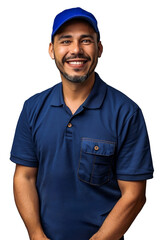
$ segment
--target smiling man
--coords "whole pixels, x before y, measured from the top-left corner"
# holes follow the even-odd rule
[[[16,165],[14,177],[14,194],[17,207],[28,231],[31,240],[121,240],[125,238],[123,236],[142,208],[146,200],[145,194],[146,186],[146,180],[153,177],[153,168],[147,131],[142,112],[138,105],[121,92],[106,84],[94,70],[103,49],[100,39],[100,34],[95,17],[90,13],[80,8],[66,9],[57,15],[54,21],[49,52],[57,67],[60,72],[61,81],[51,88],[33,96],[25,101],[17,126],[14,139],[10,158]]]
[[[84,82],[87,78],[91,76],[97,64],[98,57],[100,57],[102,52],[102,46],[100,41],[97,41],[97,34],[89,23],[83,20],[79,19],[75,19],[73,20],[69,20],[68,23],[65,23],[58,32],[49,47],[49,52],[52,59],[55,59],[56,65],[61,73],[62,81],[64,78],[72,82],[80,83]]]

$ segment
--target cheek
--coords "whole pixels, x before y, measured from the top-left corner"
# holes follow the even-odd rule
[[[95,47],[89,48],[85,50],[88,55],[92,58],[92,60],[98,57],[98,48],[94,46]]]
[[[63,48],[56,48],[55,50],[55,54],[56,58],[61,60],[67,53],[67,49]]]

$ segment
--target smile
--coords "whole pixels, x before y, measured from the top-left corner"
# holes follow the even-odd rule
[[[71,67],[76,68],[83,68],[87,62],[88,60],[83,59],[85,60],[81,59],[83,60],[80,59],[78,60],[72,59],[74,60],[69,61],[71,60],[65,62]]]
[[[71,65],[81,65],[85,63],[84,61],[75,61],[71,62],[67,62]]]

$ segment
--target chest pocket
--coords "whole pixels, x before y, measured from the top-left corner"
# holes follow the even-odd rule
[[[116,143],[103,140],[86,138],[82,138],[81,146],[80,159],[78,171],[78,176],[80,180],[89,183],[89,184],[99,186],[109,181],[109,180],[111,173],[111,167],[113,163],[114,156],[115,150],[115,144]]]

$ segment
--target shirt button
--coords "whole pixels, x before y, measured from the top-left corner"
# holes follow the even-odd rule
[[[72,126],[72,124],[70,123],[68,123],[68,127],[71,128]]]
[[[97,150],[95,151],[99,150],[99,146],[95,145],[97,146],[94,146],[94,150]]]

